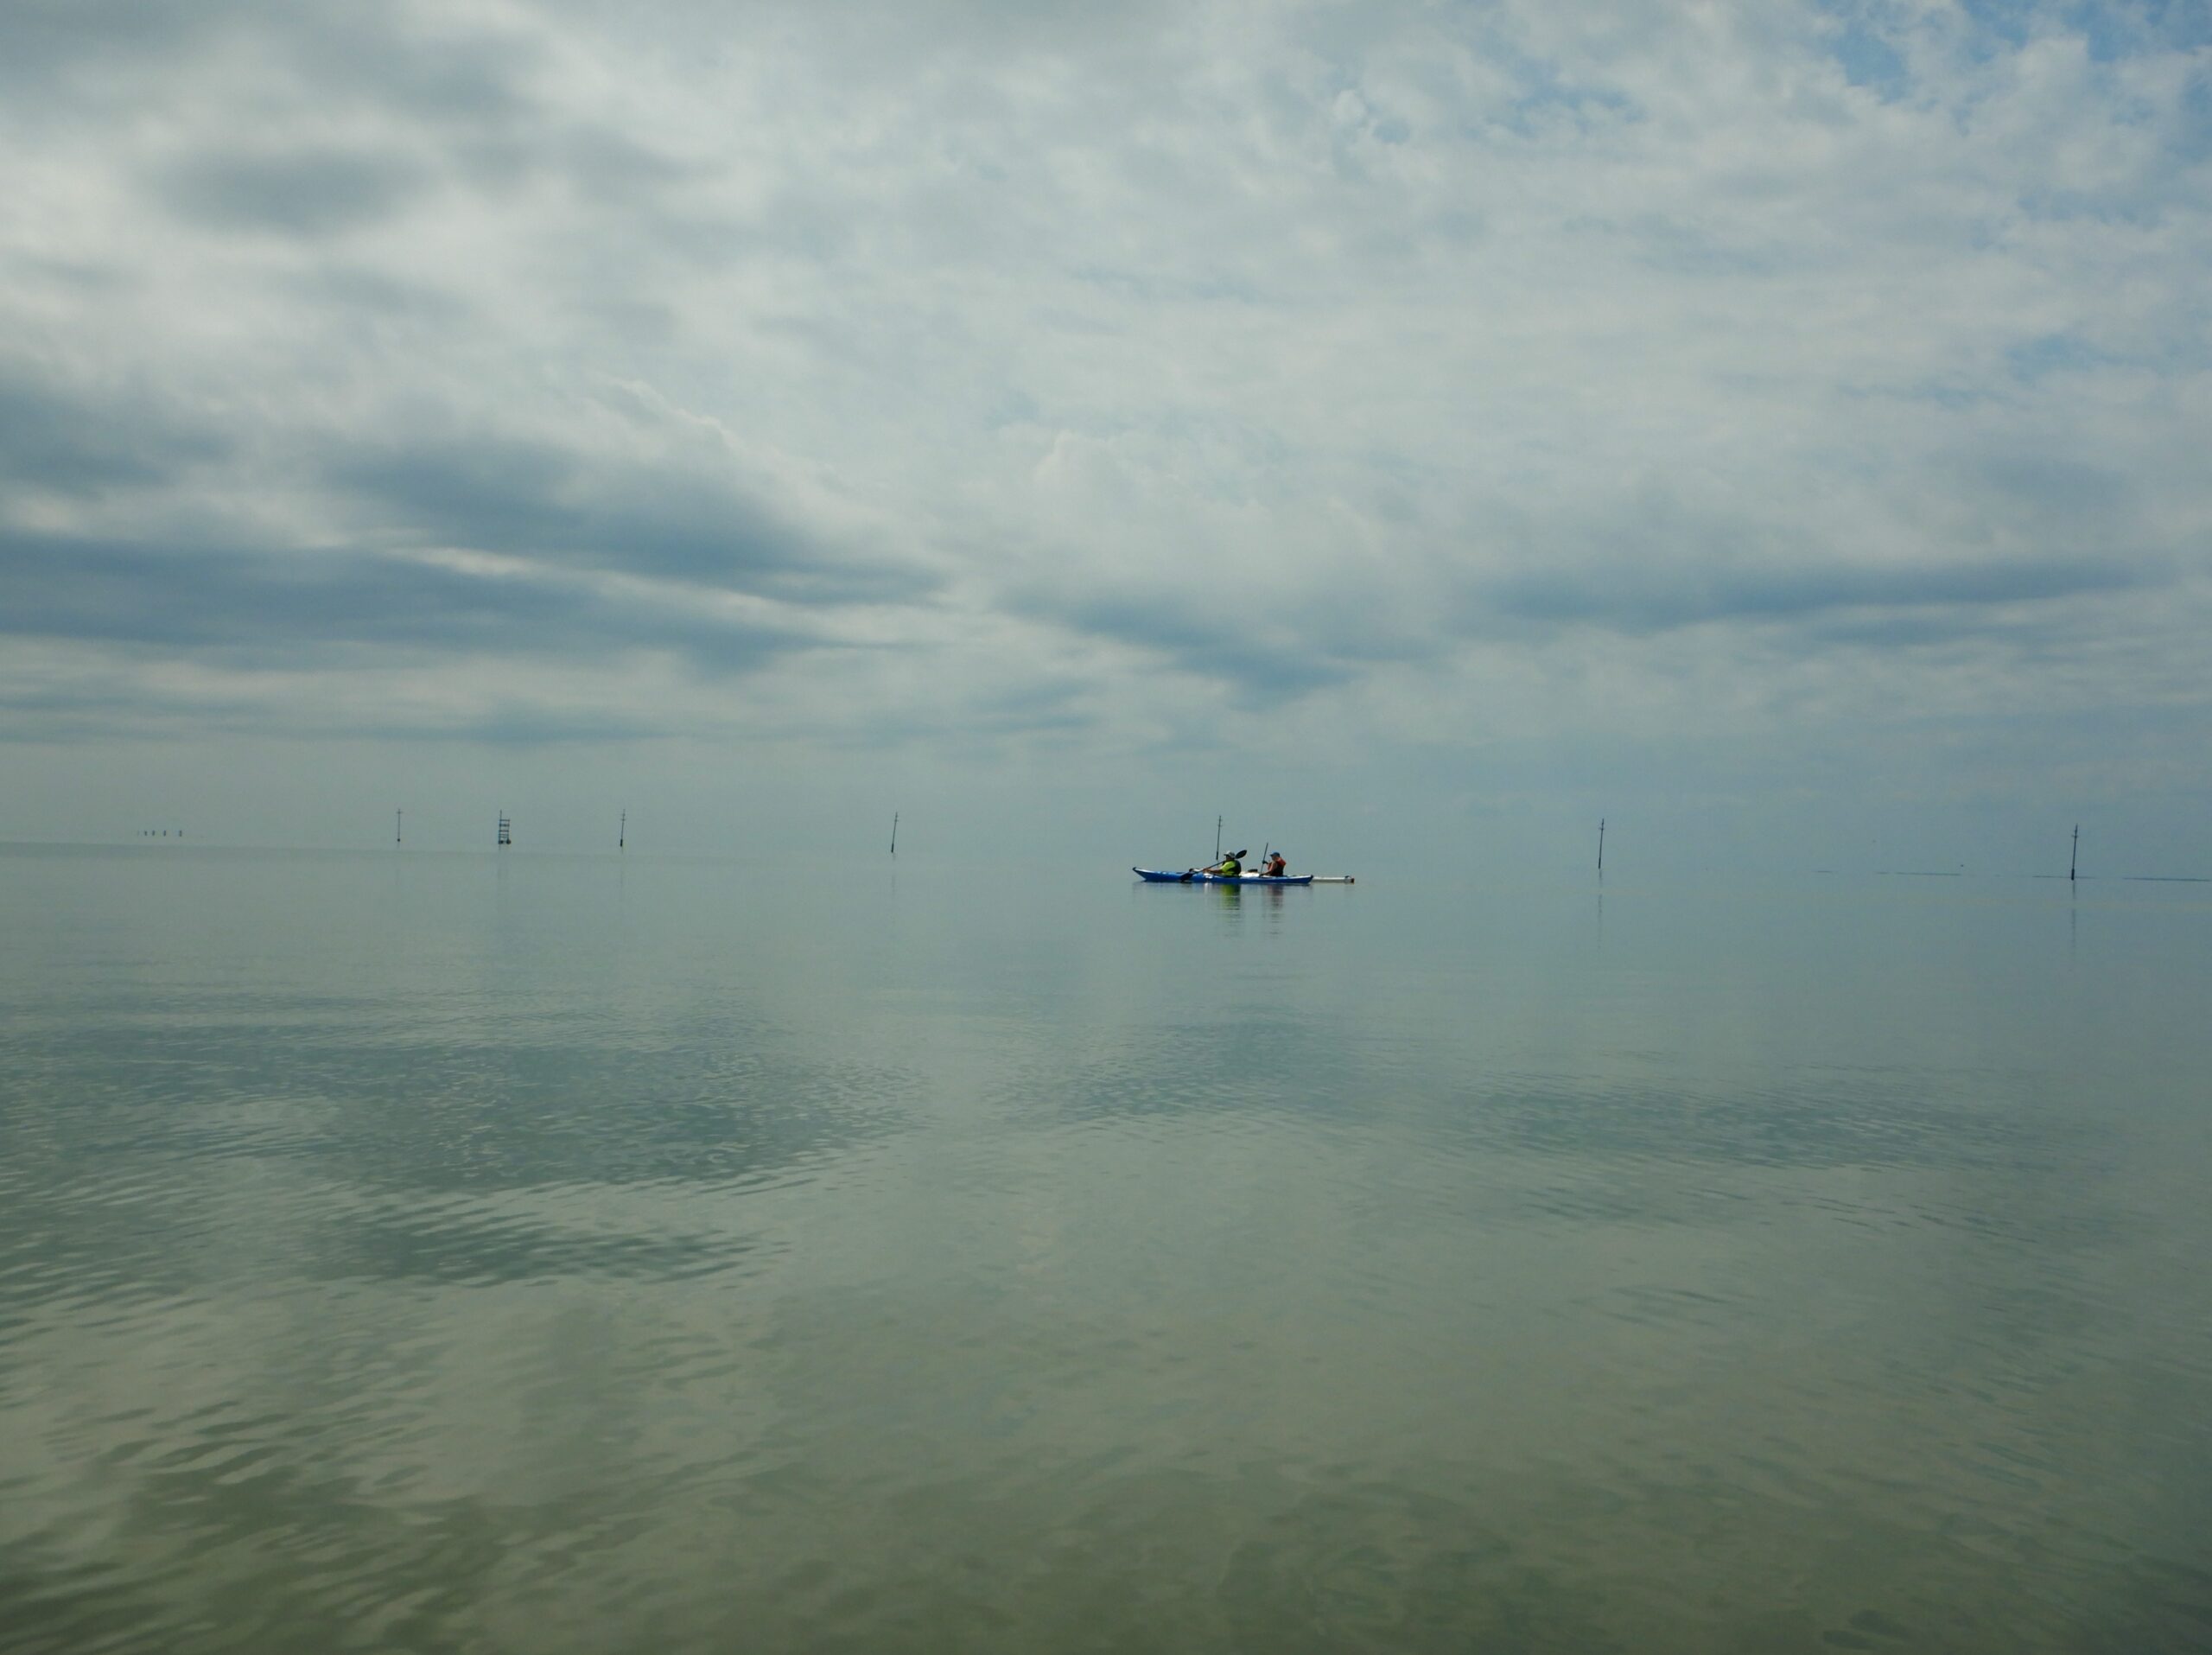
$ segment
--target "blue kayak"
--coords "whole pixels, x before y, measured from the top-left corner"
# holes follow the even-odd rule
[[[1277,887],[1309,886],[1314,880],[1313,875],[1277,877],[1258,875],[1225,876],[1198,871],[1166,871],[1132,868],[1141,880],[1150,882],[1193,883]]]

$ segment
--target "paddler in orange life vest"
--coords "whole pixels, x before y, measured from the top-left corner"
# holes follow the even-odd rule
[[[1280,850],[1273,853],[1263,864],[1260,871],[1264,876],[1279,878],[1285,876],[1287,863]]]

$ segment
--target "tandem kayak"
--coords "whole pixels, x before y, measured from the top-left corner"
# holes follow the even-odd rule
[[[1281,876],[1278,877],[1258,875],[1228,876],[1210,874],[1201,871],[1166,871],[1133,868],[1132,871],[1145,882],[1275,887],[1310,886],[1316,875]]]

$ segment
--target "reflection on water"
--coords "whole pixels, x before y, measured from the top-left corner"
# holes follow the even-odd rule
[[[64,853],[0,850],[0,1649],[16,1650],[1427,1649],[2196,1650],[2212,1634],[2212,1293],[2205,1287],[2212,896],[2182,887],[2108,897],[1957,880],[1706,890],[1573,889],[1041,887],[931,872],[768,886],[733,865],[524,858]]]

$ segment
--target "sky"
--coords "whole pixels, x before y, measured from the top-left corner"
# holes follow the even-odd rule
[[[530,848],[602,849],[626,809],[633,849],[880,856],[897,810],[903,856],[1188,864],[1225,831],[1335,869],[1419,860],[1581,869],[1605,816],[1609,867],[2062,869],[2078,821],[2086,869],[2212,875],[2212,9],[2200,3],[1150,3],[931,0],[809,3],[19,0],[0,9],[0,838],[117,840],[162,826],[206,843],[363,844],[487,845],[499,809]]]

